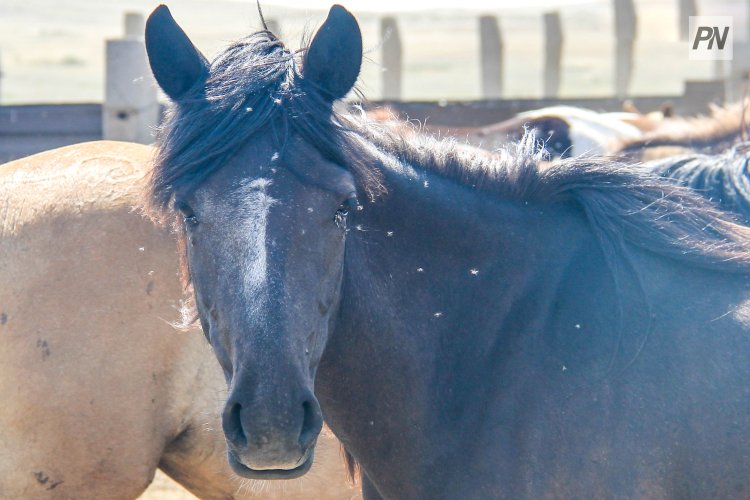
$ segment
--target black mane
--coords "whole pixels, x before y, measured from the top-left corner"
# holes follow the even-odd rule
[[[658,176],[647,166],[640,164],[626,164],[612,158],[598,157],[580,157],[548,162],[549,155],[533,133],[527,133],[518,143],[507,146],[492,154],[459,145],[455,141],[441,140],[426,136],[404,136],[370,123],[360,127],[361,133],[380,150],[390,154],[401,162],[430,171],[481,191],[495,194],[505,199],[549,205],[561,203],[573,203],[581,207],[604,245],[610,247],[626,242],[658,254],[704,267],[743,272],[750,271],[750,229],[738,224],[739,220],[692,190]]]

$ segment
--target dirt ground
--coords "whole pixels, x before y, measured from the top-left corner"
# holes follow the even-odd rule
[[[197,498],[160,471],[157,471],[154,481],[146,491],[139,498],[139,500],[194,500]]]

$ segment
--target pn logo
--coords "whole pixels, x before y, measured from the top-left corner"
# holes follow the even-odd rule
[[[729,16],[689,16],[689,60],[733,60],[733,18]]]

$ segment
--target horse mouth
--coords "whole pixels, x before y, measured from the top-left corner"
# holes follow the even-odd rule
[[[311,445],[307,450],[301,459],[299,465],[292,469],[253,469],[243,464],[238,457],[233,451],[227,451],[228,461],[233,471],[238,475],[244,478],[266,480],[281,480],[292,479],[300,477],[307,473],[312,466],[314,455],[313,447]]]

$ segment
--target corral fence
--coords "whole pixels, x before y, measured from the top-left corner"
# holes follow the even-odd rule
[[[630,97],[628,92],[633,66],[633,53],[637,32],[637,19],[634,0],[613,0],[615,50],[612,98],[559,98],[564,32],[559,12],[543,13],[544,38],[543,99],[504,99],[502,84],[504,77],[503,37],[496,16],[480,16],[478,20],[480,74],[483,99],[474,101],[402,102],[403,51],[397,18],[387,16],[380,19],[383,100],[367,103],[366,106],[386,105],[409,118],[437,125],[461,127],[486,125],[507,119],[519,112],[554,105],[571,105],[602,111],[620,111],[626,99],[642,111],[654,110],[668,103],[677,114],[695,114],[708,112],[709,103],[722,104],[728,99],[738,99],[750,67],[750,44],[735,43],[735,57],[728,69],[721,63],[716,63],[716,79],[701,81],[685,81],[681,95]],[[141,14],[125,14],[123,38],[106,42],[105,100],[103,104],[0,106],[0,163],[56,147],[89,140],[108,139],[150,143],[162,112],[156,88],[146,59],[143,39],[144,19]],[[696,0],[677,0],[675,22],[686,28],[688,16],[697,14]],[[268,26],[275,31],[279,30],[279,23],[271,20]],[[688,36],[684,28],[680,36]]]

